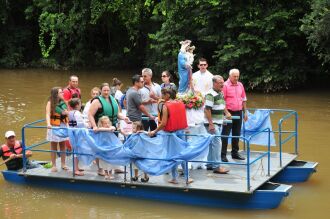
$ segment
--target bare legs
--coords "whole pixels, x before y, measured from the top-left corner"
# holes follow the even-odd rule
[[[53,151],[57,151],[57,144],[59,144],[60,149],[61,153],[60,158],[61,156],[61,168],[64,170],[68,170],[68,168],[65,163],[66,156],[65,151],[65,143],[64,141],[62,142],[58,142],[60,143],[55,142],[51,142],[51,150]],[[51,152],[51,160],[52,166],[51,170],[52,172],[56,172],[58,171],[56,165],[56,152]]]

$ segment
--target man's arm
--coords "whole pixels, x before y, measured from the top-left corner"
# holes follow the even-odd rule
[[[245,91],[243,84],[241,84],[242,88],[242,98],[243,100],[242,109],[244,113],[244,121],[247,121],[248,120],[247,111],[247,99]]]
[[[143,104],[140,104],[138,108],[139,108],[140,111],[148,117],[153,120],[155,119],[155,117],[149,113]]]
[[[247,103],[246,102],[248,101],[243,101],[243,107],[244,117],[244,121],[247,121],[248,120],[247,109]]]
[[[205,107],[204,112],[205,116],[208,121],[209,125],[209,128],[208,128],[211,133],[214,133],[215,129],[213,122],[212,117],[211,111],[214,104],[214,98],[212,94],[206,94],[205,97]]]
[[[214,133],[215,129],[212,118],[211,113],[211,108],[207,107],[205,107],[204,112],[205,116],[208,121],[209,125],[208,129],[210,133]]]
[[[131,97],[134,103],[134,104],[140,111],[151,119],[153,120],[154,118],[148,111],[143,104],[143,102],[141,96],[137,93],[133,93]]]

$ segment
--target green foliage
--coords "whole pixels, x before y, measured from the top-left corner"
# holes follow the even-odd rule
[[[33,25],[25,20],[24,13],[24,8],[30,3],[27,1],[20,2],[12,1],[0,1],[0,62],[0,66],[9,68],[13,68],[19,66],[24,66],[28,63],[33,55],[32,51],[28,57],[27,53],[32,50],[36,44],[31,43],[31,39],[33,36]]]
[[[62,22],[63,14],[51,14],[47,12],[45,12],[40,15],[39,20],[40,31],[39,38],[39,43],[41,50],[42,55],[45,59],[49,57],[49,53],[53,50],[56,44],[57,37],[58,37],[56,29],[55,30],[57,21],[58,22]],[[49,33],[50,41],[50,45],[47,47],[45,43],[45,36],[48,32]]]
[[[302,18],[303,23],[300,28],[307,36],[308,43],[309,47],[318,58],[320,60],[321,60],[323,65],[329,66],[330,62],[330,0],[313,0],[312,3],[312,11],[304,16],[303,20]]]
[[[165,14],[161,28],[155,34],[148,34],[151,40],[150,49],[151,47],[150,57],[147,61],[149,65],[153,64],[157,69],[164,69],[169,68],[176,71],[176,58],[179,48],[178,41],[190,38],[197,47],[197,58],[202,56],[208,58],[212,72],[226,76],[230,68],[240,68],[242,79],[250,89],[258,89],[266,91],[273,91],[287,89],[298,86],[304,83],[310,68],[307,62],[308,55],[305,48],[305,40],[299,29],[300,21],[308,7],[308,2],[303,0],[291,2],[281,1],[272,1],[271,5],[254,1],[209,1],[200,1],[186,0],[171,4],[161,3],[158,10]],[[157,62],[151,58],[157,59]]]
[[[143,0],[87,0],[75,1],[30,0],[26,1],[0,1],[0,67],[25,66],[29,63],[53,68],[66,67],[78,68],[87,67],[138,67],[147,66],[152,68],[156,74],[166,69],[177,72],[177,57],[180,46],[178,42],[189,38],[196,47],[194,71],[199,58],[204,57],[208,59],[211,72],[227,77],[227,72],[232,68],[240,68],[241,77],[247,88],[261,90],[268,92],[293,88],[303,85],[320,71],[320,62],[310,54],[307,48],[307,41],[311,51],[325,64],[329,63],[329,0],[296,0],[292,1],[276,0],[263,1],[247,0],[185,0],[165,1]]]

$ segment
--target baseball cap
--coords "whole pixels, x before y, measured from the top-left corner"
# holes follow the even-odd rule
[[[5,138],[8,138],[12,136],[16,136],[14,131],[7,131],[5,134]]]

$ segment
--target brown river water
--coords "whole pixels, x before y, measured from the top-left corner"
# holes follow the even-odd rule
[[[0,218],[31,218],[35,219],[44,218],[112,218],[118,219],[125,218],[329,218],[330,208],[330,114],[330,91],[319,91],[310,90],[306,91],[292,92],[278,94],[264,94],[248,93],[248,106],[255,108],[283,108],[297,110],[299,117],[299,159],[319,162],[318,172],[312,176],[307,183],[295,184],[290,194],[277,209],[267,210],[233,210],[208,208],[173,204],[144,200],[132,199],[88,193],[82,193],[35,187],[19,186],[6,182],[0,175]],[[14,130],[20,140],[22,124],[45,118],[45,105],[50,92],[50,88],[56,86],[66,86],[69,75],[73,72],[65,71],[58,71],[35,69],[27,70],[0,70],[1,89],[0,94],[0,139],[4,142],[4,131],[9,130]],[[117,77],[124,82],[126,86],[130,85],[130,78],[136,71],[108,71],[85,71],[75,72],[79,77],[79,82],[84,102],[89,99],[89,92],[91,88],[105,82],[111,83],[113,77]],[[45,139],[45,131],[40,129],[28,132],[28,144]],[[51,156],[35,152],[33,158],[47,160]],[[292,151],[292,140],[284,150]],[[0,166],[1,171],[6,167]],[[48,149],[46,144],[43,148]]]

